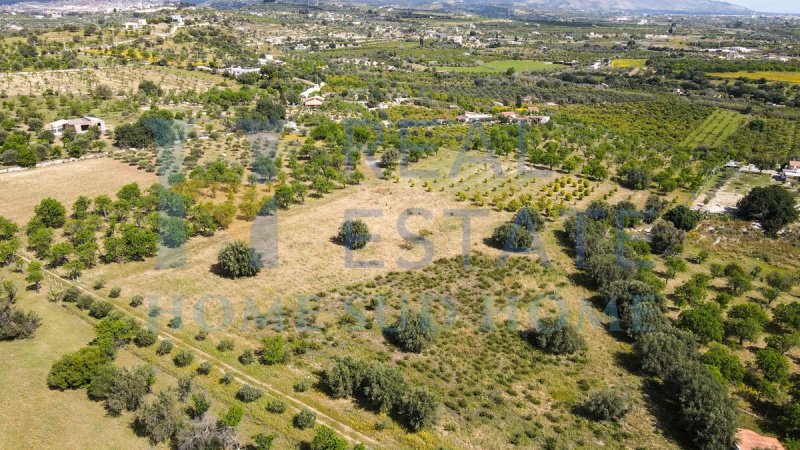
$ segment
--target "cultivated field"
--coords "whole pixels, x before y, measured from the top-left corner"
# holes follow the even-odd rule
[[[557,70],[562,69],[566,66],[543,61],[529,60],[501,60],[486,63],[476,66],[452,66],[438,67],[437,70],[447,72],[472,73],[498,73],[505,72],[512,67],[517,72],[535,72]]]
[[[611,61],[611,67],[616,68],[624,69],[631,68],[640,68],[644,67],[647,61],[646,59],[615,59]]]
[[[757,80],[762,78],[770,81],[796,83],[800,83],[800,72],[761,71],[740,71],[736,72],[722,72],[708,73],[709,76],[732,79],[741,78],[745,78]]]
[[[123,185],[134,182],[146,187],[158,180],[154,174],[143,171],[109,158],[98,158],[0,175],[0,215],[22,223],[30,219],[34,213],[33,208],[45,197],[53,197],[67,205],[71,205],[77,197],[82,195],[94,197],[103,194],[113,195]]]
[[[742,125],[746,119],[745,115],[730,110],[718,109],[713,112],[709,117],[686,138],[684,145],[692,148],[703,146],[715,148],[720,146],[732,135],[737,131],[738,127]]]

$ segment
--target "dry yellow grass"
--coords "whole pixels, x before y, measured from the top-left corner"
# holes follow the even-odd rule
[[[76,198],[82,195],[93,197],[103,194],[113,195],[124,184],[135,182],[145,186],[157,181],[156,176],[110,158],[99,158],[0,175],[0,215],[21,223],[27,222],[33,215],[33,208],[45,197],[53,197],[65,204],[68,209]]]

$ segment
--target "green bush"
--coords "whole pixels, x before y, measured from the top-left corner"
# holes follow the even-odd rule
[[[156,343],[157,339],[157,335],[154,331],[147,329],[142,329],[141,328],[134,339],[135,344],[140,347],[148,347]]]
[[[206,375],[210,374],[213,367],[213,363],[206,361],[202,361],[199,365],[197,369],[197,373],[201,375]]]
[[[98,319],[106,317],[113,309],[113,306],[110,302],[104,301],[93,302],[93,303],[90,309],[89,315],[93,317]]]
[[[121,295],[121,291],[122,291],[121,287],[115,286],[109,291],[109,297],[112,298],[117,298]]]
[[[255,401],[259,399],[263,394],[261,390],[250,385],[243,385],[236,394],[236,398],[241,401],[245,403],[250,403]]]
[[[228,339],[223,339],[218,343],[217,348],[217,350],[221,352],[225,352],[232,351],[235,347],[234,343],[232,340]]]
[[[160,342],[156,352],[157,355],[165,355],[171,353],[174,347],[174,343],[170,340],[166,339]]]
[[[136,295],[132,297],[130,302],[129,305],[134,308],[139,306],[143,304],[144,300],[144,298],[140,295]]]
[[[547,353],[558,354],[568,354],[577,352],[585,348],[585,342],[576,329],[570,324],[565,321],[558,318],[542,318],[535,329],[529,330],[527,334],[529,339],[533,344]]]
[[[348,450],[349,447],[348,442],[337,434],[330,428],[326,426],[320,426],[309,446],[309,450]]]
[[[252,349],[247,349],[242,352],[238,359],[241,364],[245,365],[249,365],[255,362],[255,355]]]
[[[287,408],[287,404],[283,401],[278,399],[273,399],[268,402],[266,407],[267,411],[274,414],[281,414],[285,412]]]
[[[76,305],[79,309],[84,310],[89,310],[92,306],[94,302],[94,299],[90,296],[85,294],[80,296],[77,300]]]
[[[294,416],[292,422],[295,427],[302,430],[310,428],[314,426],[316,419],[316,414],[309,410],[305,408]]]
[[[261,363],[267,365],[272,365],[285,363],[288,358],[288,354],[286,341],[284,337],[280,335],[266,337],[262,341],[262,353],[260,359]]]
[[[232,278],[251,277],[257,275],[263,266],[261,255],[254,249],[248,247],[243,241],[235,241],[225,245],[218,255],[218,258],[216,270],[222,275]]]
[[[502,224],[495,229],[490,239],[492,245],[499,249],[510,252],[520,252],[530,250],[532,243],[532,236],[529,230],[523,226],[510,222]]]
[[[435,325],[429,314],[422,312],[410,311],[406,314],[403,314],[394,324],[385,331],[386,335],[399,347],[403,350],[409,352],[419,353],[433,342],[436,334]]]
[[[75,352],[64,355],[54,363],[48,375],[47,381],[50,388],[65,389],[71,389],[83,387],[87,385],[91,382],[92,378],[99,374],[105,367],[111,363],[111,357],[102,349],[96,346],[88,346],[80,349]]]
[[[616,421],[625,415],[628,409],[624,398],[613,390],[604,390],[592,394],[581,407],[582,412],[591,419],[603,421],[608,420]]]
[[[359,219],[353,220],[346,220],[341,226],[336,238],[337,241],[344,246],[352,250],[362,249],[366,246],[370,239],[370,234],[366,223]]]
[[[173,358],[174,364],[178,367],[185,367],[189,365],[193,362],[194,358],[194,354],[190,350],[186,349],[181,349]]]

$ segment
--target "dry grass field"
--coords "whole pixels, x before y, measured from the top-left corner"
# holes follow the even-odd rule
[[[175,90],[192,90],[203,92],[227,82],[224,77],[201,71],[191,71],[155,66],[144,66],[133,65],[123,68],[112,67],[93,69],[79,69],[26,72],[11,72],[0,74],[0,90],[9,96],[32,95],[48,90],[58,94],[89,95],[98,85],[112,86],[115,95],[121,92],[135,92],[141,82],[146,80],[154,82],[167,92]]]
[[[19,223],[24,223],[33,216],[35,207],[44,197],[53,197],[70,207],[76,198],[82,195],[93,197],[103,194],[113,195],[121,186],[133,182],[139,183],[143,188],[157,181],[156,175],[135,168],[110,158],[98,158],[5,174],[0,174],[0,214]]]

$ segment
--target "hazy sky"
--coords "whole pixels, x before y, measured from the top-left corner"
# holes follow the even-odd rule
[[[796,0],[726,0],[732,3],[743,6],[756,11],[763,12],[794,13],[800,15],[800,1]]]

